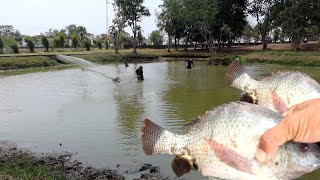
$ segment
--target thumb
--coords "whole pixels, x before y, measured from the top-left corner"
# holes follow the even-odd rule
[[[256,157],[260,162],[267,162],[271,160],[274,157],[278,150],[281,145],[285,143],[291,139],[290,135],[289,131],[290,133],[289,125],[287,120],[283,120],[277,125],[273,128],[267,131],[261,136],[259,145]]]

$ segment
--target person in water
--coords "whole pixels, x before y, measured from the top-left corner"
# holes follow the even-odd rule
[[[143,68],[141,65],[136,71],[136,73],[138,80],[143,81],[144,79],[143,72]]]
[[[187,62],[187,69],[192,69],[192,66],[194,69],[194,64],[192,60],[190,58]]]
[[[320,106],[320,98],[316,99],[309,100],[291,107],[288,111],[283,114],[284,118],[282,121],[273,128],[267,131],[261,136],[258,150],[256,156],[258,160],[262,162],[266,162],[270,161],[274,157],[280,146],[287,142],[292,141],[300,143],[317,143],[320,150],[320,116],[319,112]]]
[[[125,66],[126,68],[129,67],[128,63],[126,62],[125,61]]]
[[[238,56],[236,56],[236,60],[239,64],[240,62],[240,57]]]

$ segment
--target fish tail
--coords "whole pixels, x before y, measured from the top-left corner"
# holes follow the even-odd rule
[[[258,83],[257,81],[253,79],[245,72],[241,66],[237,61],[234,61],[229,65],[225,80],[226,84],[232,87],[239,89],[243,91],[246,91],[246,88],[255,89]]]
[[[183,146],[185,141],[179,137],[182,135],[177,135],[170,132],[159,126],[148,119],[145,119],[141,127],[142,134],[142,138],[141,142],[142,142],[143,149],[146,155],[165,154],[171,155],[174,154],[181,154],[179,153]]]

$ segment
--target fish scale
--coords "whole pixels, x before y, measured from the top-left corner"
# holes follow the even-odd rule
[[[291,179],[296,178],[312,171],[318,168],[320,163],[320,154],[319,147],[314,144],[307,144],[310,148],[310,152],[300,152],[299,149],[300,144],[289,142],[282,146],[274,159],[270,162],[266,164],[262,164],[255,159],[255,155],[261,135],[267,130],[275,126],[283,117],[279,114],[267,108],[260,106],[243,102],[234,102],[219,106],[209,111],[187,126],[185,133],[180,135],[174,134],[164,129],[147,119],[144,122],[142,126],[142,143],[144,151],[147,155],[167,154],[179,156],[184,155],[190,156],[197,169],[203,176],[214,177],[225,179]],[[177,167],[181,168],[178,161],[173,168],[175,173]],[[307,157],[308,161],[302,159]]]

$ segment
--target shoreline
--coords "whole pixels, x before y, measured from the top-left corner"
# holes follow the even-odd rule
[[[238,49],[234,49],[229,52],[220,52],[216,54],[212,54],[204,50],[190,50],[186,51],[180,50],[172,50],[172,53],[169,53],[165,50],[139,49],[139,54],[133,54],[128,50],[121,50],[119,55],[110,51],[76,52],[65,52],[45,53],[29,54],[31,53],[21,54],[4,54],[0,55],[0,75],[4,72],[9,72],[19,70],[27,70],[27,73],[32,72],[32,68],[43,68],[43,69],[55,67],[61,67],[67,65],[73,65],[58,60],[56,56],[60,54],[81,58],[91,62],[99,64],[118,63],[122,63],[126,62],[133,63],[146,63],[162,61],[183,61],[190,59],[197,61],[211,62],[212,65],[228,65],[234,60],[236,56],[240,56],[241,62],[246,63],[275,64],[284,66],[307,67],[320,67],[320,51],[300,51],[296,52],[287,50],[269,50],[265,51],[248,49],[244,50],[239,47]]]
[[[73,159],[74,154],[66,152],[64,153],[50,153],[46,154],[42,153],[35,153],[27,149],[20,149],[14,142],[8,141],[0,141],[0,179],[7,179],[11,180],[20,179],[68,179],[72,180],[75,179],[79,180],[94,179],[103,179],[124,180],[125,176],[124,172],[133,176],[135,176],[134,180],[157,179],[170,179],[161,175],[159,166],[153,166],[150,164],[143,164],[132,169],[124,169],[122,173],[119,170],[107,168],[101,169],[96,168],[77,160]],[[119,164],[117,168],[121,168]]]

